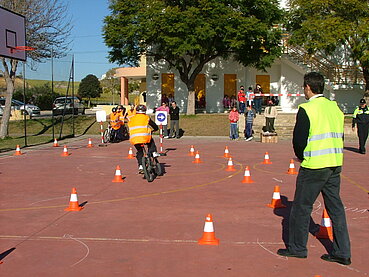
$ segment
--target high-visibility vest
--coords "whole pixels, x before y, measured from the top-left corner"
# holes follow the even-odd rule
[[[313,169],[317,169],[329,167],[342,166],[343,162],[343,146],[344,124],[344,115],[337,105],[336,101],[331,101],[323,97],[319,97],[300,105],[299,107],[303,108],[306,112],[310,122],[310,127],[307,145],[304,150],[304,159],[301,164],[302,167]]]
[[[134,109],[133,111],[129,110],[127,112],[126,117],[128,120],[129,121],[135,114],[136,116],[136,110]]]
[[[365,109],[365,112],[364,110],[359,108],[360,107],[356,107],[355,112],[354,110],[353,117],[356,118],[357,118],[358,114],[359,116],[364,114],[365,115],[369,115],[369,109]]]
[[[123,126],[124,124],[124,120],[125,116],[124,115],[122,110],[121,112],[116,113],[120,116],[118,116],[120,125]]]
[[[148,115],[144,114],[137,114],[132,117],[128,123],[129,128],[130,140],[131,144],[135,145],[136,144],[145,143],[149,143],[151,139],[151,129],[149,125],[150,118]]]
[[[110,115],[110,123],[111,127],[115,130],[118,130],[119,129],[121,125],[119,121],[119,115],[117,112],[116,114],[112,113]]]

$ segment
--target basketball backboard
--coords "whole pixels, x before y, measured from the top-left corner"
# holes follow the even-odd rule
[[[26,46],[25,18],[24,16],[20,15],[2,7],[0,7],[0,56],[19,60],[24,61],[26,60],[26,51],[20,51],[15,48],[21,46]]]

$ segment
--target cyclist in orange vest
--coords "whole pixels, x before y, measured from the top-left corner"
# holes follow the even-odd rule
[[[143,172],[142,160],[143,154],[143,144],[147,144],[149,153],[152,153],[153,157],[161,156],[157,153],[157,149],[154,141],[151,135],[152,131],[156,131],[160,128],[150,118],[146,113],[146,105],[138,105],[136,108],[136,115],[132,116],[128,122],[130,138],[130,143],[135,146],[136,150],[137,150],[136,154],[136,158],[138,163],[138,169],[140,174],[144,173]]]
[[[119,113],[117,112],[117,108],[113,107],[115,108],[112,108],[112,112],[109,116],[110,121],[110,125],[112,129],[112,134],[113,142],[118,142],[120,137],[119,134],[119,130],[121,126],[119,118]]]
[[[135,106],[132,104],[130,104],[130,108],[127,112],[125,116],[128,122],[136,113]]]

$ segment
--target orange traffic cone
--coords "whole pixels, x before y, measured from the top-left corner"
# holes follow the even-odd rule
[[[250,170],[249,172],[249,168],[247,165],[245,168],[244,177],[242,181],[242,183],[253,183],[255,182],[251,179]]]
[[[227,171],[236,171],[236,170],[235,168],[231,157],[230,156],[227,164],[226,172]]]
[[[63,154],[62,152],[61,156],[65,157],[70,155],[68,152],[67,146],[65,145],[63,150]]]
[[[79,204],[78,202],[76,188],[73,188],[71,194],[70,200],[69,207],[64,210],[67,211],[79,211],[83,209],[83,207],[79,206]]]
[[[116,166],[116,167],[114,179],[113,178],[112,182],[118,182],[116,183],[124,182],[124,181],[121,174],[121,170],[119,165]]]
[[[290,161],[290,163],[289,168],[287,174],[294,175],[299,173],[297,171],[296,173],[294,162],[292,158]]]
[[[229,150],[227,145],[225,148],[223,157],[227,158],[231,157],[230,156]]]
[[[15,156],[22,155],[20,148],[20,147],[18,144],[16,147],[16,151],[13,155]]]
[[[280,196],[280,188],[277,184],[274,188],[274,191],[272,199],[271,204],[267,204],[268,207],[275,208],[283,208],[287,207],[283,204],[282,204]]]
[[[55,138],[54,140],[53,147],[59,147],[59,145],[57,139]]]
[[[134,159],[133,150],[132,152],[132,147],[130,147],[128,153],[127,159]]]
[[[189,156],[195,156],[195,150],[193,145],[191,145],[188,155]]]
[[[204,228],[204,230],[202,238],[198,240],[198,244],[203,245],[219,245],[219,239],[215,238],[215,234],[213,225],[212,216],[211,214],[208,214],[206,217]]]
[[[93,146],[91,138],[89,138],[88,141],[88,145],[87,146],[88,148],[92,148]]]
[[[263,160],[262,164],[272,164],[272,162],[270,160],[268,152],[265,152],[264,162]]]
[[[315,234],[316,238],[327,239],[333,240],[333,233],[331,223],[331,221],[327,212],[325,208],[323,211],[321,224],[320,227],[319,231]]]
[[[195,160],[191,162],[194,163],[201,163],[204,162],[200,160],[200,158],[199,151],[196,151]]]

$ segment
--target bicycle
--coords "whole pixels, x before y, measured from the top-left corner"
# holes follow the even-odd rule
[[[103,142],[106,143],[111,143],[120,142],[121,140],[125,140],[129,139],[129,134],[127,129],[124,125],[123,128],[120,132],[122,132],[121,136],[123,137],[119,138],[119,136],[117,132],[112,130],[114,129],[109,125],[108,125],[103,134]]]
[[[153,156],[153,153],[148,152],[148,148],[147,144],[142,144],[143,151],[144,155],[142,158],[142,163],[144,175],[145,179],[149,182],[152,182],[156,177],[157,176],[162,176],[164,172],[162,167],[157,158]],[[159,154],[159,156],[163,156],[166,154]]]

